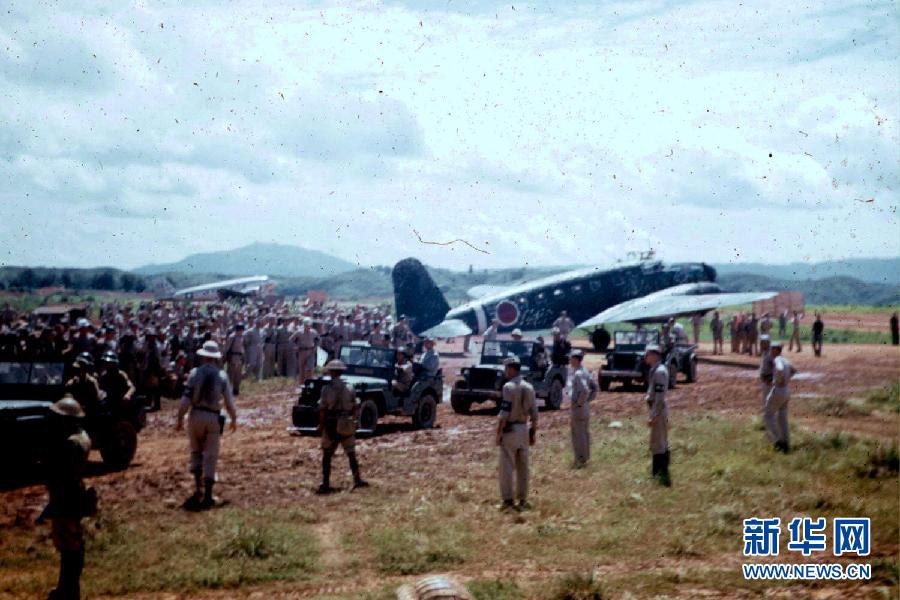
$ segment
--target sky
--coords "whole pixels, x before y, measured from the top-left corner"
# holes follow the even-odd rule
[[[390,264],[408,255],[449,268],[606,263],[652,247],[662,259],[770,263],[900,255],[897,207],[900,187],[900,16],[895,2],[543,2],[535,4],[442,1],[426,2],[53,2],[0,0],[0,265],[111,266],[130,268],[258,242],[277,242],[321,250],[361,265]]]

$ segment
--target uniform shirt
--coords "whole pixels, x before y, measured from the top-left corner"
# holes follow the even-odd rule
[[[408,389],[412,382],[413,377],[412,368],[412,364],[408,362],[401,365],[397,365],[396,372],[397,373],[396,382],[398,386],[404,389]]]
[[[261,344],[262,339],[261,332],[258,327],[253,327],[245,332],[243,336],[243,343],[245,352],[252,352],[252,349],[258,350]]]
[[[770,350],[765,350],[762,354],[759,373],[760,379],[767,382],[771,382],[774,374],[774,365]]]
[[[650,416],[652,418],[662,416],[667,418],[668,414],[666,399],[666,393],[668,388],[669,376],[668,371],[665,365],[661,363],[656,366],[651,375],[646,398]]]
[[[797,371],[789,361],[784,356],[780,355],[774,359],[774,384],[776,388],[783,390],[787,390],[790,381]]]
[[[553,323],[553,327],[558,328],[561,334],[565,336],[569,334],[574,328],[575,324],[570,318],[566,316],[557,318]]]
[[[230,356],[239,355],[243,355],[244,351],[244,341],[243,334],[233,333],[228,337],[228,341],[226,342],[224,355],[227,360]]]
[[[288,344],[290,341],[290,334],[287,328],[283,325],[276,328],[274,334],[274,342],[278,345]]]
[[[84,431],[80,429],[60,443],[49,453],[47,485],[49,496],[49,510],[47,514],[50,518],[59,517],[78,518],[82,517],[82,498],[84,487],[82,479],[91,445],[90,439]]]
[[[191,407],[217,412],[221,410],[223,401],[228,414],[234,421],[236,413],[233,401],[232,388],[225,371],[213,364],[207,363],[192,370],[189,374],[179,410],[179,419]],[[211,385],[202,385],[205,381],[210,381]]]
[[[440,359],[439,354],[434,348],[425,352],[420,359],[422,366],[429,376],[435,376],[440,368]]]
[[[530,417],[532,426],[536,426],[538,421],[538,411],[536,403],[534,390],[531,384],[523,380],[520,374],[503,385],[500,407],[498,418],[512,424],[525,424]]]
[[[721,318],[716,318],[711,321],[710,326],[712,331],[715,336],[720,336],[723,332],[723,324]]]
[[[98,380],[99,387],[103,391],[108,402],[119,402],[128,394],[134,394],[135,389],[132,383],[126,374],[122,371],[116,368],[110,368],[99,375]]]
[[[497,325],[491,324],[485,331],[483,335],[484,341],[492,341],[496,340],[497,332]]]
[[[317,342],[319,335],[314,328],[309,328],[309,330],[302,329],[296,332],[293,337],[293,340],[300,350],[308,350],[314,348]]]
[[[356,402],[356,398],[354,390],[348,386],[343,379],[334,379],[330,383],[323,387],[320,398],[320,409],[330,413],[335,413],[350,414],[355,410]]]
[[[598,388],[597,384],[593,379],[588,371],[583,366],[579,366],[571,375],[569,381],[571,388],[571,402],[573,407],[581,407],[593,400],[596,395]]]
[[[65,384],[65,392],[71,394],[78,403],[87,410],[94,408],[98,403],[101,397],[101,392],[97,379],[87,372],[72,378]]]
[[[772,321],[767,317],[760,322],[759,330],[764,334],[768,335],[772,328]]]

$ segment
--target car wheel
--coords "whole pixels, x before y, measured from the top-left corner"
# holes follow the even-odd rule
[[[601,377],[599,377],[599,386],[600,390],[605,392],[609,390],[610,386],[610,379],[606,378],[605,378]]]
[[[428,429],[433,427],[436,419],[436,412],[437,404],[434,396],[429,393],[420,397],[416,410],[413,416],[413,422],[416,427]]]
[[[550,386],[547,398],[545,401],[545,408],[548,410],[559,410],[561,407],[563,399],[563,383],[558,379],[554,379]]]
[[[358,429],[365,430],[374,434],[377,428],[378,420],[378,408],[374,401],[369,399],[363,401],[360,407]]]
[[[469,414],[471,409],[472,402],[468,400],[463,397],[451,395],[451,406],[455,413],[465,415]]]
[[[101,456],[105,465],[112,470],[123,470],[129,466],[135,454],[137,445],[137,434],[133,426],[128,421],[118,421],[111,426],[104,436],[104,441],[100,448]]]
[[[698,366],[698,362],[696,356],[692,356],[689,361],[686,377],[686,382],[691,383],[696,382],[697,378]]]

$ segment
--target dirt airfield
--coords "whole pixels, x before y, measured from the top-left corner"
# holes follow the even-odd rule
[[[239,398],[239,430],[224,437],[218,491],[226,505],[205,514],[187,514],[178,507],[190,490],[186,438],[173,430],[176,401],[165,401],[162,412],[150,415],[133,465],[123,473],[99,473],[89,479],[100,495],[102,516],[89,526],[88,562],[84,577],[87,596],[388,598],[396,586],[433,572],[450,573],[469,583],[480,598],[553,597],[555,581],[573,571],[592,572],[605,584],[605,594],[614,597],[674,596],[747,597],[897,597],[898,481],[896,474],[845,484],[840,473],[819,488],[816,472],[805,473],[789,498],[763,481],[704,484],[709,467],[694,457],[725,452],[732,437],[749,455],[721,467],[727,471],[760,462],[786,461],[784,474],[805,467],[802,456],[837,434],[869,448],[894,445],[900,438],[898,413],[866,403],[872,390],[897,382],[900,372],[900,348],[874,345],[827,346],[819,359],[805,346],[803,353],[786,353],[801,373],[792,385],[791,424],[797,450],[786,458],[771,452],[757,423],[761,405],[755,371],[758,359],[734,355],[712,356],[704,343],[698,383],[681,383],[669,393],[674,486],[669,497],[649,483],[642,392],[615,387],[592,403],[593,462],[584,472],[569,468],[568,411],[541,412],[541,433],[535,452],[532,487],[535,510],[513,517],[496,512],[494,420],[488,406],[467,416],[454,415],[447,400],[458,369],[474,361],[444,347],[445,395],[434,430],[416,431],[403,418],[384,421],[377,436],[358,442],[363,473],[373,488],[350,493],[345,458],[339,453],[335,460],[335,484],[344,491],[324,499],[313,494],[320,477],[318,440],[287,434],[297,384],[283,379],[247,384]],[[873,557],[885,565],[869,583],[744,583],[740,575],[741,519],[759,515],[744,512],[767,505],[736,490],[746,485],[778,500],[772,512],[826,514],[852,511],[873,517]],[[296,523],[315,557],[308,563],[257,568],[252,552],[235,555],[201,554],[195,560],[218,560],[218,576],[165,578],[177,569],[167,567],[145,581],[137,575],[168,558],[153,559],[155,530],[175,538],[243,519],[247,522]],[[46,500],[44,488],[27,482],[5,487],[0,496],[0,597],[32,597],[51,587],[56,563],[46,528],[32,524]],[[633,534],[631,543],[650,547],[639,551],[626,545],[634,524],[628,518],[659,524]],[[703,515],[724,520],[723,531],[709,534]],[[666,522],[677,525],[671,534],[689,538],[684,549],[667,538]],[[720,441],[720,447],[703,439],[705,421]],[[707,507],[699,499],[712,489],[722,497]],[[590,353],[586,364],[595,375],[602,356]],[[847,505],[845,495],[859,488],[857,500]],[[410,565],[403,561],[406,553],[422,559]],[[229,580],[230,567],[247,575]],[[589,513],[590,535],[579,520]],[[836,459],[816,455],[813,460],[826,464]],[[112,573],[126,565],[135,573]],[[126,532],[118,540],[109,529]],[[133,551],[134,559],[115,558]]]

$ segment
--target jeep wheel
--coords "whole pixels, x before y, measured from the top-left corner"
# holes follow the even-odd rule
[[[128,421],[118,421],[111,426],[104,436],[100,451],[104,463],[110,470],[123,470],[129,466],[135,454],[137,445],[137,434],[133,426]]]
[[[605,392],[609,391],[611,380],[607,378],[600,376],[599,379],[599,387],[601,391]]]
[[[558,379],[554,379],[551,384],[549,390],[548,395],[545,401],[545,408],[548,410],[559,410],[561,407],[563,399],[563,383]]]
[[[688,367],[686,375],[686,382],[691,383],[696,382],[697,378],[698,362],[696,356],[691,356],[691,357],[688,363]]]
[[[413,422],[416,427],[428,429],[433,427],[435,422],[437,404],[434,396],[429,393],[420,397],[416,410],[413,416]]]
[[[472,402],[463,397],[459,396],[451,395],[451,406],[455,413],[465,415],[469,414],[471,409]]]
[[[369,434],[374,434],[377,428],[378,420],[378,408],[374,401],[368,399],[363,401],[360,407],[358,429],[364,430]]]

